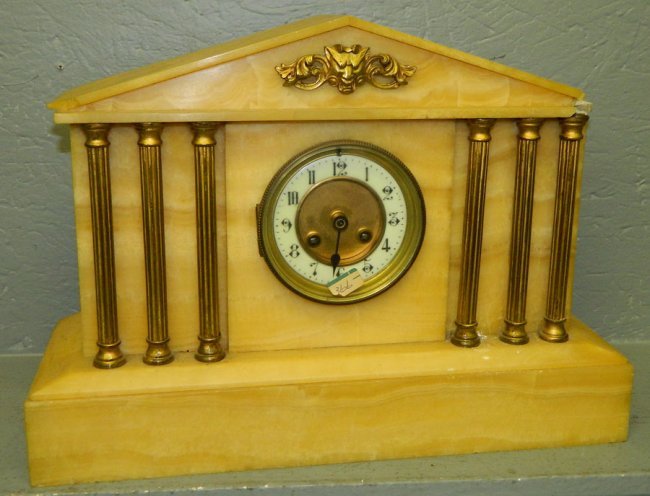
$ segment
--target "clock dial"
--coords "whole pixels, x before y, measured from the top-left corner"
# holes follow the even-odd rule
[[[406,272],[417,255],[424,232],[425,219],[423,200],[417,183],[404,164],[388,152],[375,146],[360,142],[343,141],[325,144],[306,151],[288,162],[271,181],[258,208],[260,251],[277,277],[292,290],[310,299],[328,303],[350,303],[370,298],[391,286]]]

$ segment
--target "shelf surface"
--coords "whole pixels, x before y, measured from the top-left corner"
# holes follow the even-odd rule
[[[629,439],[626,443],[593,446],[424,458],[395,461],[387,461],[178,477],[147,480],[89,484],[51,488],[29,488],[27,460],[23,424],[23,403],[42,356],[0,356],[0,385],[2,392],[0,407],[0,494],[148,494],[153,495],[194,493],[226,495],[238,493],[242,490],[272,496],[284,494],[333,495],[373,495],[466,494],[479,492],[483,494],[569,495],[635,495],[650,494],[650,362],[650,343],[616,344],[617,348],[630,359],[636,369]]]

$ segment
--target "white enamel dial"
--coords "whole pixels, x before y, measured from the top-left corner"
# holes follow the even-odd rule
[[[424,207],[421,193],[412,175],[398,159],[380,148],[360,142],[343,141],[325,144],[305,152],[287,163],[270,183],[258,211],[260,251],[277,277],[292,290],[310,299],[328,303],[349,303],[366,299],[382,292],[398,280],[410,266],[418,252],[424,232]],[[354,277],[354,285],[348,282]]]
[[[305,165],[292,176],[280,193],[273,215],[274,239],[284,260],[292,269],[304,277],[324,286],[336,276],[352,268],[361,271],[361,277],[365,280],[377,274],[392,260],[403,241],[406,226],[408,222],[404,194],[394,178],[381,166],[368,158],[348,153],[339,155],[325,156]],[[377,247],[364,259],[351,265],[344,265],[333,271],[331,265],[314,259],[302,246],[294,225],[300,201],[315,185],[324,180],[333,178],[354,178],[373,191],[381,200],[386,219],[383,237]],[[354,233],[344,232],[342,236],[354,236]]]

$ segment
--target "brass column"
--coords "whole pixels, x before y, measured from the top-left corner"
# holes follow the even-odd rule
[[[118,333],[116,295],[111,193],[108,134],[110,124],[83,124],[82,128],[86,137],[86,142],[90,193],[95,283],[98,336],[98,350],[93,362],[95,367],[105,369],[115,368],[123,365],[126,361],[120,349],[120,341]]]
[[[169,340],[167,318],[166,272],[165,263],[164,211],[163,194],[161,150],[162,141],[161,137],[162,123],[141,123],[135,125],[139,135],[138,143],[140,162],[145,265],[147,300],[148,333],[147,338],[148,347],[143,357],[145,363],[151,365],[162,365],[173,361],[173,356],[168,345]]]
[[[566,301],[571,253],[573,222],[575,207],[578,169],[580,149],[580,143],[583,137],[583,129],[588,119],[587,115],[578,114],[560,121],[561,127],[554,217],[546,308],[546,313],[543,326],[539,333],[540,338],[550,342],[566,342],[569,337],[565,327],[566,315]]]
[[[484,210],[489,153],[490,131],[495,121],[494,119],[474,119],[468,121],[470,141],[462,243],[462,247],[456,329],[451,338],[453,344],[464,347],[474,347],[480,345],[480,338],[477,331],[476,315],[482,239]]]
[[[544,120],[536,118],[525,118],[517,121],[518,131],[518,143],[511,237],[508,290],[505,323],[505,327],[500,336],[501,341],[511,344],[526,344],[529,340],[525,327],[526,323],[526,305],[528,281],[531,234],[537,148],[537,142],[540,137],[539,130]]]
[[[216,172],[215,167],[215,135],[218,125],[214,122],[192,122],[195,168],[197,231],[197,254],[199,281],[199,312],[200,326],[198,339],[199,344],[194,358],[202,362],[215,362],[223,359],[226,355],[220,343],[218,296],[217,238]]]

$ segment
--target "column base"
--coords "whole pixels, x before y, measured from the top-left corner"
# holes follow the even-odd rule
[[[148,342],[148,347],[142,359],[145,364],[150,365],[164,365],[174,361],[174,356],[168,346],[168,340],[161,342]]]
[[[543,326],[539,333],[539,337],[545,341],[555,343],[564,343],[570,338],[565,326],[566,319],[556,320],[545,318]]]
[[[102,345],[98,344],[99,348],[92,364],[97,368],[102,369],[112,369],[120,367],[126,363],[126,359],[120,349],[120,344],[119,340],[117,343],[110,345]]]
[[[501,341],[506,343],[516,345],[520,345],[528,343],[530,340],[525,329],[526,322],[516,323],[505,320],[505,327],[499,337]]]
[[[208,339],[199,337],[199,345],[195,354],[195,359],[200,362],[207,363],[212,363],[220,361],[224,359],[226,355],[218,339]]]
[[[456,321],[456,329],[450,339],[451,343],[460,347],[470,348],[479,346],[481,341],[476,329],[477,325],[476,323],[472,324],[461,324]]]

